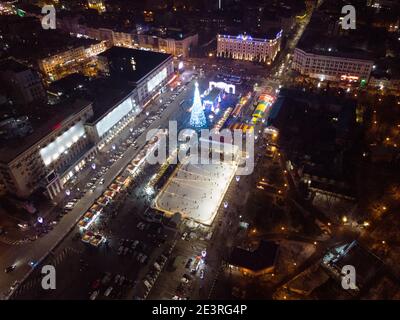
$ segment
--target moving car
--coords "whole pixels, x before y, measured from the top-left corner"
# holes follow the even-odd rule
[[[5,269],[5,273],[9,273],[13,271],[16,267],[16,265],[14,264],[9,266]]]

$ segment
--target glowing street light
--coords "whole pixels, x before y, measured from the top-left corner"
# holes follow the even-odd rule
[[[235,178],[238,183],[240,180],[240,176],[236,176],[236,178]]]
[[[43,218],[39,216],[37,219],[38,223],[42,224],[43,222]]]
[[[345,223],[348,221],[348,218],[345,216],[342,217],[342,222]]]
[[[224,201],[224,208],[227,208],[228,206],[228,202],[226,201]]]
[[[68,189],[67,188],[65,192],[68,197],[71,193],[72,192]]]
[[[94,163],[93,164],[92,162],[91,167],[94,171],[96,168],[96,164]]]

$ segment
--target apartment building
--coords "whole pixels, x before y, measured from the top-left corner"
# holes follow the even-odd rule
[[[14,103],[19,104],[27,104],[33,102],[42,102],[46,100],[46,95],[40,75],[34,70],[12,59],[7,59],[7,60],[0,62],[0,84],[3,84]]]
[[[321,80],[338,81],[363,81],[368,82],[369,80],[373,65],[374,64],[372,60],[356,57],[355,55],[329,51],[329,49],[324,53],[318,53],[308,52],[299,48],[296,48],[294,54],[292,68],[303,75]]]

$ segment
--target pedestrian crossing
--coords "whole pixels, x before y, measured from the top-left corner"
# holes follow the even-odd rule
[[[70,247],[66,247],[55,257],[51,260],[51,266],[52,264],[55,268],[58,264],[59,265],[69,256],[74,254],[79,255],[84,251],[82,250],[78,250],[74,248]]]
[[[19,296],[25,293],[29,293],[29,291],[34,290],[41,288],[41,284],[42,276],[40,272],[36,272],[34,276],[30,276],[28,279],[18,286],[18,287],[11,295],[10,299],[15,299]],[[84,250],[78,250],[71,247],[66,247],[57,255],[53,258],[47,263],[55,267],[61,264],[64,260],[72,255],[80,255]]]

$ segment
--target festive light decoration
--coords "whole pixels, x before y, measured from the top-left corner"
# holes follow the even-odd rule
[[[193,103],[191,113],[190,121],[190,125],[193,127],[199,128],[205,126],[206,124],[206,119],[201,101],[199,90],[199,86],[197,82],[195,84],[195,89]]]

